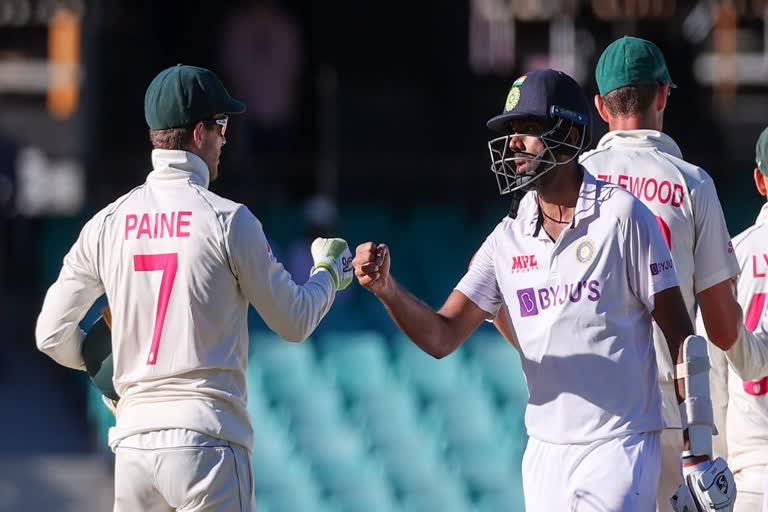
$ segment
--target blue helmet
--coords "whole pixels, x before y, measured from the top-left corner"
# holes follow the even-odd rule
[[[495,175],[502,195],[519,190],[523,193],[535,188],[540,178],[557,165],[572,161],[588,146],[590,138],[590,111],[587,99],[578,83],[564,72],[549,69],[532,71],[515,80],[508,94],[503,112],[486,122],[489,129],[504,134],[488,142],[492,164],[491,169]],[[528,135],[540,138],[546,148],[537,155],[515,153],[510,147],[510,138],[514,135]],[[525,118],[539,119],[549,121],[552,127],[542,134],[514,134],[510,127],[511,121]],[[534,170],[523,174],[517,172],[517,161],[529,161],[536,164]],[[573,127],[580,133],[576,143],[569,142],[569,137]],[[567,155],[567,160],[558,161],[556,155]]]

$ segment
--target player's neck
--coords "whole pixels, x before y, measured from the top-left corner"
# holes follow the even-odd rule
[[[574,162],[570,162],[564,166],[559,166],[551,171],[551,176],[547,176],[542,179],[546,180],[538,190],[538,196],[539,204],[542,210],[546,215],[556,219],[560,219],[563,212],[569,209],[574,211],[581,187],[583,176],[583,168]]]
[[[639,115],[624,117],[613,117],[609,119],[609,131],[623,130],[642,130],[640,129],[661,131],[662,127],[656,115],[646,114],[643,115]]]

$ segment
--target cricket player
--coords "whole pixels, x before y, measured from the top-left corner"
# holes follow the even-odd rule
[[[595,106],[599,114],[609,125],[609,131],[598,143],[596,149],[582,156],[581,164],[596,177],[630,191],[652,211],[672,255],[689,318],[694,319],[694,308],[697,300],[711,336],[709,341],[726,350],[736,342],[742,320],[742,312],[733,294],[731,282],[740,272],[713,181],[706,171],[685,161],[676,143],[661,130],[670,89],[675,87],[661,51],[653,42],[633,37],[622,37],[607,47],[597,63],[596,76],[599,94],[595,96]],[[660,326],[655,324],[653,331],[666,429],[662,433],[662,463],[658,510],[664,512],[670,510],[669,499],[677,488],[683,442],[681,418],[674,389],[674,362]]]
[[[245,112],[245,105],[231,97],[215,74],[204,68],[180,65],[161,71],[150,84],[145,94],[145,114],[153,147],[151,171],[146,182],[115,201],[89,220],[64,260],[60,276],[48,291],[36,327],[37,347],[65,367],[84,369],[81,346],[84,334],[77,325],[94,301],[105,292],[110,305],[115,389],[119,395],[115,427],[110,430],[109,443],[115,454],[115,511],[243,512],[255,510],[250,454],[253,432],[246,409],[245,373],[248,351],[246,312],[250,302],[268,325],[285,340],[302,341],[311,333],[332,305],[336,293],[352,281],[351,255],[342,239],[316,239],[311,246],[315,264],[308,282],[300,287],[274,258],[258,219],[245,207],[208,191],[209,183],[216,178],[229,115]]]
[[[734,475],[739,492],[733,509],[737,512],[768,511],[768,396],[768,368],[760,379],[743,380],[727,362],[726,353],[710,345],[712,367],[711,381],[713,398],[720,397],[715,403],[715,418],[721,444],[720,451],[726,457]],[[760,329],[764,317],[768,284],[766,277],[768,266],[768,203],[761,210],[754,225],[734,238],[734,247],[741,271],[737,286],[738,302],[746,311],[745,327],[750,330]],[[754,182],[759,193],[763,196],[768,196],[768,128],[759,137],[756,147],[756,166],[753,171]],[[700,314],[697,318],[697,328],[701,334],[705,332],[705,318]]]
[[[487,127],[503,135],[489,142],[492,164],[502,194],[515,194],[511,214],[499,224],[476,253],[468,271],[437,313],[404,290],[390,273],[390,253],[387,245],[370,242],[358,246],[353,264],[358,281],[377,296],[402,331],[424,351],[440,359],[453,351],[486,319],[494,319],[503,305],[518,345],[530,394],[524,420],[530,437],[523,460],[523,484],[527,511],[650,511],[655,509],[660,465],[660,432],[663,428],[658,372],[651,334],[653,317],[666,336],[669,350],[680,364],[678,398],[689,415],[685,449],[690,460],[702,464],[681,487],[678,501],[691,508],[695,502],[722,505],[730,502],[729,490],[712,484],[712,477],[727,484],[732,477],[722,460],[711,462],[712,411],[708,398],[705,339],[695,336],[677,281],[672,258],[651,211],[620,186],[595,179],[576,162],[588,142],[589,105],[579,85],[562,71],[532,71],[513,82],[502,114],[490,120]]]

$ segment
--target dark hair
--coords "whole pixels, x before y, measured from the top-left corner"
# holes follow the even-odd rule
[[[185,150],[188,146],[192,138],[194,127],[183,127],[161,130],[149,129],[149,138],[154,149],[177,150]]]
[[[645,112],[650,106],[656,97],[658,92],[659,84],[639,84],[620,87],[606,94],[603,98],[604,105],[611,116],[627,117],[639,114]]]

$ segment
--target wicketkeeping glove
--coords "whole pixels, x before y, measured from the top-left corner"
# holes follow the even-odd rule
[[[313,274],[321,268],[328,270],[333,278],[337,290],[343,290],[353,281],[353,269],[352,262],[353,258],[346,241],[340,238],[316,238],[311,245],[311,253],[313,258],[314,264],[310,273]]]
[[[670,501],[674,512],[708,512],[712,511],[725,512],[732,512],[737,492],[733,474],[723,459],[719,457],[713,461],[707,461],[694,466],[691,470],[687,470],[682,483]]]
[[[101,310],[102,315],[90,328],[86,334],[81,350],[87,371],[93,383],[107,398],[116,402],[120,398],[113,386],[113,365],[111,339],[111,310],[106,307]]]

